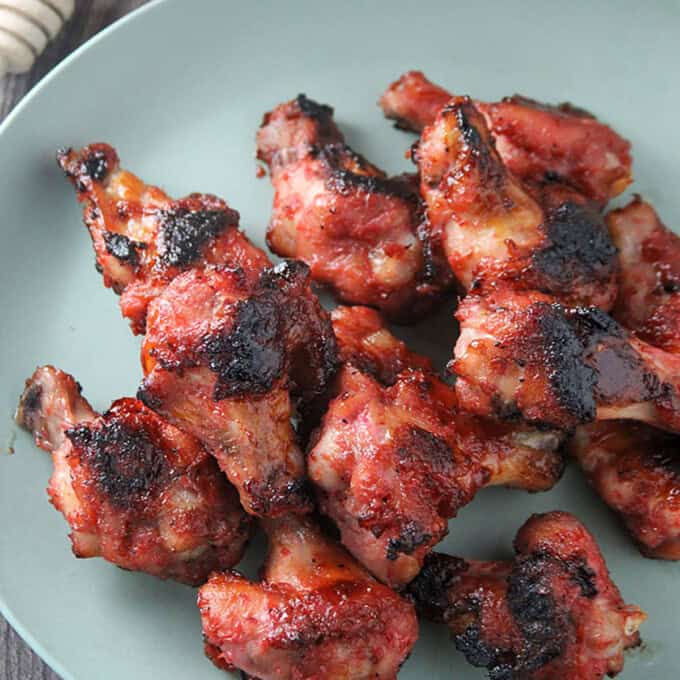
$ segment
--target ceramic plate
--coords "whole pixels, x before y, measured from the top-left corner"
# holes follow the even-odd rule
[[[272,197],[269,181],[255,178],[254,135],[264,111],[300,92],[336,107],[337,118],[352,145],[376,163],[396,173],[410,168],[403,154],[412,138],[388,125],[375,103],[383,88],[405,70],[416,67],[457,92],[490,99],[518,92],[546,101],[570,100],[608,121],[633,142],[636,181],[631,190],[645,194],[669,224],[680,224],[680,139],[677,122],[680,103],[678,38],[680,7],[673,2],[551,3],[535,0],[512,3],[392,0],[388,3],[171,1],[155,2],[113,26],[65,61],[24,100],[0,129],[0,300],[3,316],[0,332],[1,421],[0,431],[0,608],[22,635],[67,680],[224,678],[204,657],[194,590],[117,569],[101,560],[75,560],[71,554],[65,522],[45,499],[50,462],[13,423],[12,416],[24,380],[39,363],[52,363],[76,375],[96,408],[105,408],[115,397],[134,394],[140,378],[139,345],[120,316],[115,296],[101,284],[72,189],[56,167],[54,157],[57,147],[105,140],[117,147],[124,165],[177,196],[196,190],[221,194],[240,211],[247,234],[262,246]],[[641,605],[650,615],[643,629],[645,645],[627,656],[624,679],[677,678],[680,619],[680,565],[642,559],[612,516],[573,469],[553,491],[533,496],[506,490],[486,490],[451,523],[445,550],[478,559],[508,557],[514,533],[531,512],[559,509],[575,512],[595,534],[626,600]],[[399,677],[407,679],[484,678],[457,653],[442,628],[423,624],[419,643]],[[419,329],[421,347],[444,358],[452,324],[444,313]],[[263,555],[257,544],[247,558],[254,566]]]

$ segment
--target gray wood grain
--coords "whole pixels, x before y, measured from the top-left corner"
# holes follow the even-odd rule
[[[29,73],[0,79],[0,122],[8,114],[25,93],[61,60],[90,37],[123,15],[144,4],[147,0],[76,0],[76,10],[73,17],[53,43],[49,45]],[[0,615],[0,680],[59,680],[58,676],[29,648],[4,619]],[[64,540],[68,539],[64,530]]]

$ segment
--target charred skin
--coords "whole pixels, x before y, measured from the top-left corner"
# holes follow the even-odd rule
[[[419,570],[425,556],[446,533],[448,520],[484,486],[498,484],[536,491],[550,489],[560,477],[564,463],[559,448],[562,438],[557,432],[465,414],[459,410],[454,390],[434,375],[427,360],[411,351],[391,334],[375,311],[355,308],[338,308],[332,315],[341,357],[345,362],[334,385],[335,396],[311,442],[307,456],[308,472],[317,489],[322,510],[338,524],[343,544],[378,578],[395,587],[404,586]]]
[[[613,240],[619,251],[620,270],[620,292],[613,313],[616,318],[645,342],[674,354],[680,354],[680,238],[662,223],[652,206],[637,196],[624,208],[611,211],[606,218]]]
[[[207,265],[222,265],[234,268],[240,267],[253,279],[271,263],[265,253],[253,245],[238,228],[239,214],[217,196],[195,193],[175,201],[157,187],[148,185],[131,173],[121,169],[116,151],[107,144],[92,144],[78,151],[70,149],[59,151],[57,161],[76,190],[78,199],[83,205],[83,218],[92,239],[98,270],[102,273],[105,285],[121,295],[120,304],[123,315],[129,319],[134,334],[144,334],[148,304],[182,271]]]
[[[547,105],[516,95],[494,103],[474,101],[494,138],[499,155],[509,170],[524,181],[539,182],[558,179],[602,206],[621,192],[632,182],[630,143],[609,127],[588,113],[569,104]],[[390,85],[379,101],[386,117],[396,120],[397,126],[419,132],[434,121],[437,115],[453,96],[442,88],[430,82],[422,72],[410,71]]]
[[[568,308],[539,293],[522,293],[498,289],[486,297],[468,296],[458,309],[457,318],[461,325],[461,334],[456,344],[451,370],[457,375],[456,392],[461,403],[471,412],[512,419],[522,417],[531,422],[567,429],[595,420],[624,418],[643,421],[671,431],[680,431],[680,364],[677,357],[652,347],[632,336],[601,310],[582,307]]]
[[[344,549],[325,538],[309,520],[289,516],[265,524],[270,541],[270,548],[261,583],[252,583],[235,571],[216,574],[200,589],[198,603],[201,613],[207,654],[219,667],[231,670],[241,669],[247,676],[268,680],[295,678],[302,680],[394,680],[399,668],[407,657],[417,638],[417,623],[413,606],[391,590],[375,581]]]
[[[646,617],[638,607],[625,604],[609,575],[605,562],[593,538],[580,522],[567,513],[554,512],[533,516],[520,530],[515,540],[515,558],[509,562],[473,562],[437,553],[429,554],[422,571],[407,589],[422,616],[449,626],[455,645],[472,665],[486,667],[492,680],[596,680],[618,674],[623,668],[623,651],[640,643],[638,628]]]
[[[238,496],[198,441],[167,423],[136,399],[118,399],[104,415],[97,415],[82,396],[75,380],[67,374],[48,366],[37,369],[27,383],[18,412],[18,422],[33,434],[38,445],[52,452],[54,469],[48,488],[49,501],[64,515],[72,530],[70,535],[74,554],[78,557],[101,557],[125,569],[145,572],[160,578],[170,578],[192,585],[200,585],[214,570],[230,568],[240,560],[251,532],[251,522],[238,503]]]
[[[418,193],[418,183],[413,176],[390,177],[350,149],[332,119],[332,109],[301,96],[281,105],[265,116],[257,137],[259,159],[268,164],[275,193],[273,211],[268,234],[268,242],[273,251],[282,256],[299,258],[309,264],[313,280],[330,288],[340,301],[376,307],[392,318],[408,321],[428,311],[452,283],[452,277],[438,243],[430,239],[424,226],[423,205]]]
[[[611,308],[616,298],[617,254],[597,206],[566,185],[551,180],[531,185],[523,184],[505,165],[482,115],[469,98],[458,97],[450,100],[431,125],[424,129],[414,155],[421,176],[421,193],[427,205],[428,224],[433,240],[442,243],[451,268],[463,287],[477,293],[485,293],[497,286],[510,286],[517,290],[537,290],[555,297],[566,304],[594,305],[606,310]]]
[[[303,406],[324,392],[335,369],[336,348],[330,320],[310,291],[307,267],[301,263],[289,262],[263,272],[254,286],[239,272],[217,268],[191,271],[179,276],[150,307],[147,333],[141,350],[145,376],[139,395],[142,400],[169,420],[196,436],[206,445],[239,492],[244,509],[257,516],[273,516],[287,512],[307,512],[311,506],[306,480],[304,462],[291,422],[296,400]]]
[[[570,451],[579,463],[591,485],[606,504],[619,515],[644,556],[672,560],[680,560],[680,437],[660,431],[645,425],[621,421],[609,421],[578,428],[570,444]]]

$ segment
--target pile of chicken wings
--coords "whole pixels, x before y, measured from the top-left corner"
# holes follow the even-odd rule
[[[176,200],[122,168],[115,150],[104,143],[58,153],[58,162],[76,190],[104,283],[120,296],[121,312],[141,339],[142,380],[136,397],[117,399],[103,415],[93,411],[75,378],[50,365],[36,369],[20,398],[17,419],[54,460],[48,499],[67,518],[74,555],[103,558],[123,568],[198,586],[206,655],[218,666],[258,680],[393,680],[418,639],[418,616],[446,625],[458,650],[495,680],[596,680],[622,671],[625,650],[639,644],[644,611],[623,601],[593,536],[575,516],[557,511],[529,517],[515,537],[512,561],[481,562],[434,552],[452,519],[486,486],[501,485],[536,492],[553,488],[570,458],[577,462],[602,500],[618,514],[645,556],[680,560],[680,241],[641,197],[607,213],[607,203],[632,183],[630,144],[608,126],[572,105],[549,106],[517,95],[491,104],[450,93],[411,71],[389,86],[379,101],[385,116],[420,135],[408,152],[415,172],[391,177],[348,146],[330,107],[300,95],[265,114],[257,135],[257,158],[268,167],[275,194],[267,242],[283,260],[276,264],[239,229],[239,213],[217,196],[195,193]],[[459,332],[445,376],[391,333],[388,322],[423,322],[444,300],[456,299]],[[257,525],[268,535],[269,552],[256,583],[235,570]],[[315,295],[320,285],[342,303],[329,314]]]

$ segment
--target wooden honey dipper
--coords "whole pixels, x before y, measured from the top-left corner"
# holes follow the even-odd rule
[[[0,0],[0,78],[7,73],[23,73],[29,70],[48,44],[59,32],[74,10],[74,0]]]

